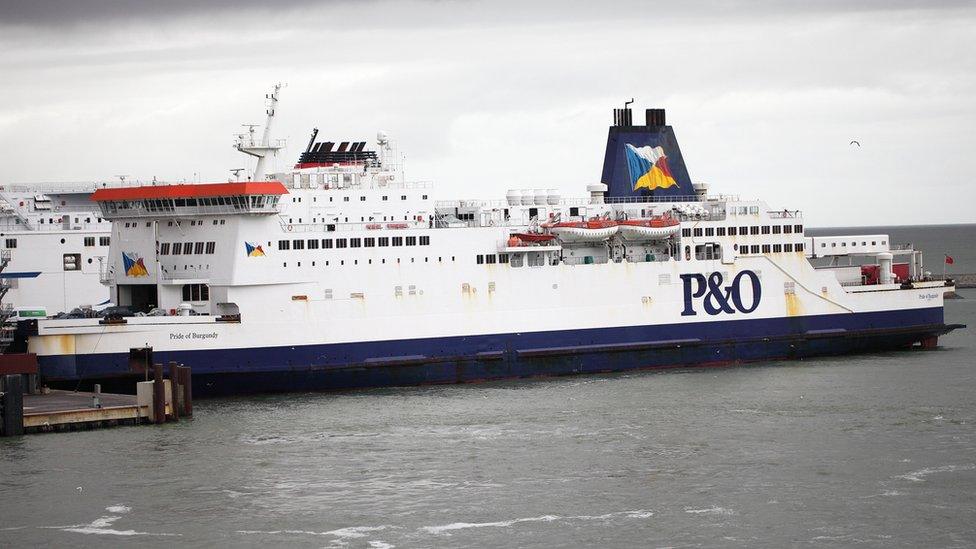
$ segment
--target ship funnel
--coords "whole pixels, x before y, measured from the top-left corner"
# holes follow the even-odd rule
[[[645,109],[645,125],[634,125],[632,112],[627,103],[624,108],[614,108],[613,113],[613,123],[609,129],[601,180],[608,188],[607,197],[612,198],[654,197],[658,199],[696,201],[699,196],[692,184],[672,127],[666,125],[665,109]]]

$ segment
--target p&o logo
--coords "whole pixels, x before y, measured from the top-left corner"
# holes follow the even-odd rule
[[[713,316],[722,313],[733,314],[737,311],[741,313],[751,313],[760,305],[762,290],[758,275],[754,272],[749,270],[745,270],[738,273],[727,286],[723,286],[724,280],[723,274],[719,272],[713,272],[707,276],[697,273],[679,275],[683,282],[684,298],[684,309],[680,315],[685,316],[693,316],[698,314],[695,308],[695,300],[702,298],[702,307],[706,313]],[[743,293],[743,279],[748,279],[747,288],[748,294],[744,300]]]

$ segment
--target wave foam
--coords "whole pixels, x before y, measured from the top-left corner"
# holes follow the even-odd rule
[[[135,536],[179,536],[182,534],[141,532],[134,530],[118,530],[110,527],[122,517],[118,516],[103,516],[85,525],[76,525],[56,527],[52,528],[68,532],[96,535]]]
[[[718,515],[730,515],[734,514],[733,510],[721,507],[710,507],[712,508],[698,509],[684,508],[685,512],[691,514]]]
[[[903,475],[899,475],[897,478],[915,482],[923,482],[927,476],[934,474],[941,473],[972,470],[976,469],[976,464],[968,464],[964,465],[950,465],[931,468],[925,468],[907,473]]]

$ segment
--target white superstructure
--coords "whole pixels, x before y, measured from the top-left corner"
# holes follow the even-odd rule
[[[108,300],[108,287],[100,281],[100,273],[104,272],[109,251],[111,222],[103,217],[96,204],[90,200],[91,193],[104,185],[93,183],[63,184],[0,185],[0,248],[9,251],[10,262],[0,275],[0,281],[9,288],[2,302],[13,307],[27,306],[43,308],[51,315],[77,307],[98,305]]]

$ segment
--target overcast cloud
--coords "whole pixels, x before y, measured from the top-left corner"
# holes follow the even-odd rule
[[[564,194],[582,195],[584,186],[599,179],[610,109],[634,96],[637,108],[665,107],[693,179],[709,182],[713,191],[765,198],[774,208],[803,208],[811,225],[973,222],[976,191],[969,181],[976,169],[971,147],[976,141],[976,6],[962,2],[694,2],[690,3],[498,2],[340,2],[221,0],[216,2],[100,1],[0,2],[0,146],[5,153],[0,182],[101,180],[123,173],[138,178],[221,180],[244,162],[230,145],[242,122],[263,122],[263,96],[274,82],[285,82],[275,134],[290,141],[278,167],[293,163],[315,126],[330,140],[371,140],[377,130],[386,130],[406,153],[408,178],[435,180],[441,197],[499,197],[510,187],[560,188]]]

